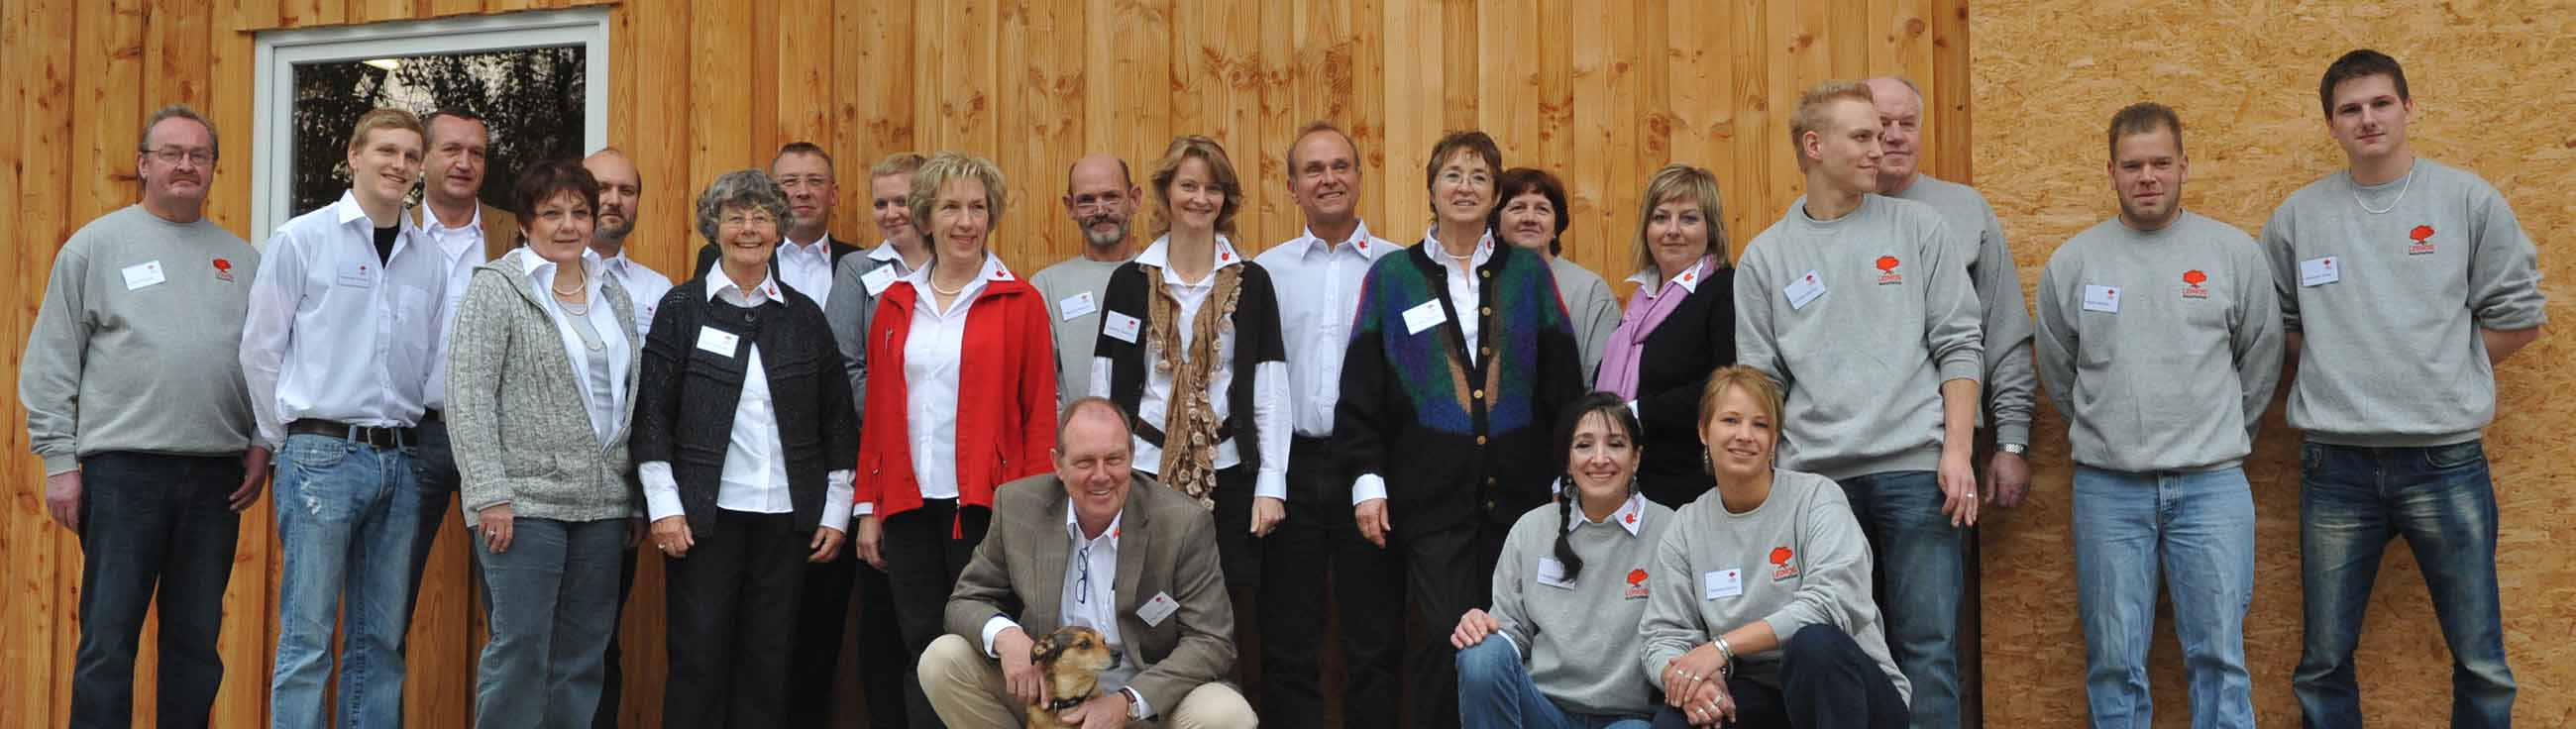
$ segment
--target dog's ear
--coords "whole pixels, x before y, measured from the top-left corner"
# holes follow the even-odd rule
[[[1032,661],[1036,663],[1044,663],[1052,661],[1064,649],[1057,635],[1051,634],[1031,646]]]

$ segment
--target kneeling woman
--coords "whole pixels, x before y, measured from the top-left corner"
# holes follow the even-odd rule
[[[1679,510],[1648,571],[1651,596],[1639,629],[1645,640],[1641,666],[1666,697],[1653,726],[1856,727],[1899,729],[1907,725],[1907,684],[1887,653],[1881,618],[1871,594],[1871,554],[1841,488],[1819,475],[1774,468],[1771,457],[1778,440],[1782,394],[1764,375],[1746,366],[1730,366],[1712,373],[1700,400],[1699,428],[1718,486]]]
[[[1636,627],[1647,604],[1649,564],[1675,513],[1641,496],[1634,479],[1640,456],[1640,425],[1618,395],[1596,392],[1580,400],[1558,424],[1556,442],[1565,458],[1563,486],[1554,504],[1523,513],[1508,534],[1492,583],[1493,611],[1468,610],[1452,634],[1458,665],[1460,706],[1464,727],[1581,727],[1642,728],[1654,709],[1645,673],[1635,658],[1642,645]]]

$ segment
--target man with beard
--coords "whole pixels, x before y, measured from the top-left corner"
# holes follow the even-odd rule
[[[1058,362],[1059,404],[1070,402],[1076,394],[1089,391],[1094,344],[1099,334],[1099,308],[1112,272],[1136,254],[1130,235],[1130,224],[1143,194],[1133,183],[1127,163],[1113,155],[1093,154],[1076,161],[1069,170],[1064,206],[1084,237],[1084,253],[1046,268],[1028,280],[1042,294],[1048,308]]]

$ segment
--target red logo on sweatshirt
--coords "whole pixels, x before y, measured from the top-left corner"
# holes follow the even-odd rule
[[[1625,590],[1624,599],[1642,599],[1648,597],[1648,589],[1646,585],[1648,574],[1644,569],[1632,569],[1626,576],[1627,586]]]
[[[2207,279],[2206,274],[2197,268],[2186,271],[2182,276],[2182,280],[2187,284],[2180,294],[2185,298],[2207,298],[2207,291],[2202,285]]]
[[[234,279],[230,272],[232,265],[227,259],[218,257],[212,260],[212,265],[216,272],[217,280],[233,283]]]
[[[2430,239],[2435,234],[2435,230],[2427,225],[2418,225],[2410,231],[2409,236],[2414,241],[2408,250],[2408,255],[2418,255],[2431,254],[2436,250]]]
[[[1793,563],[1794,557],[1794,552],[1786,546],[1780,546],[1771,551],[1769,555],[1769,561],[1774,566],[1773,577],[1775,581],[1785,579],[1796,576],[1799,571]]]
[[[1901,264],[1898,258],[1891,256],[1882,256],[1875,260],[1875,267],[1882,272],[1878,279],[1879,285],[1902,284],[1902,273],[1897,270]]]

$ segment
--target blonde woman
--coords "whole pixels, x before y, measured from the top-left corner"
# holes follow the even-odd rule
[[[1645,426],[1646,459],[1640,470],[1641,490],[1652,500],[1675,509],[1694,500],[1712,485],[1694,442],[1699,395],[1710,371],[1735,362],[1733,269],[1727,262],[1727,238],[1716,177],[1704,169],[1675,163],[1657,172],[1647,184],[1634,245],[1635,274],[1626,280],[1639,285],[1609,342],[1595,381],[1596,389],[1618,394],[1631,403]]]

